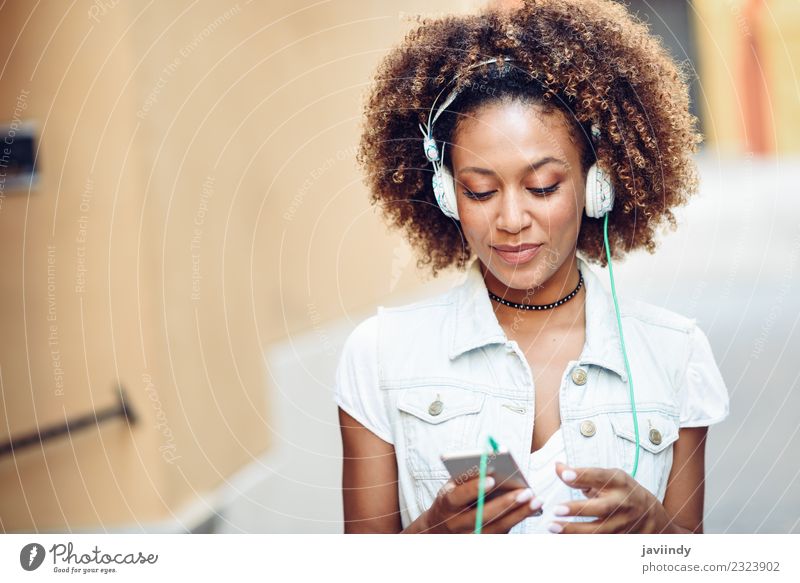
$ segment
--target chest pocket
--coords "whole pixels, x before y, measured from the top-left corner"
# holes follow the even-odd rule
[[[476,448],[478,444],[481,414],[486,397],[484,393],[464,388],[430,386],[432,387],[416,387],[403,389],[397,401],[397,406],[403,428],[405,452],[405,457],[411,474],[417,479],[447,479],[448,474],[440,459],[441,454],[458,450]]]
[[[672,465],[673,444],[679,438],[679,426],[675,417],[659,411],[645,411],[637,410],[637,416],[639,432],[639,458],[636,479],[662,501],[666,489],[666,485]],[[610,419],[615,437],[617,450],[623,465],[621,465],[628,473],[632,472],[636,447],[635,431],[632,412],[610,414]]]

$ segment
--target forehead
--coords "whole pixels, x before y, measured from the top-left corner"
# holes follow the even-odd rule
[[[570,157],[578,155],[577,144],[572,131],[572,125],[563,111],[558,108],[546,109],[540,105],[514,100],[509,101],[503,100],[484,104],[472,111],[460,116],[453,135],[453,145],[455,150],[471,151],[502,150],[506,154],[510,149],[533,150]]]

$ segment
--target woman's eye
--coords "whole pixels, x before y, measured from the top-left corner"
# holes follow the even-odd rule
[[[484,192],[473,192],[468,190],[464,190],[464,195],[470,198],[477,200],[482,200],[486,199],[493,194],[496,190]]]
[[[528,188],[527,190],[532,193],[537,195],[544,196],[552,193],[556,191],[561,183],[556,183],[553,185],[548,187],[542,188]]]
[[[464,195],[475,200],[484,200],[488,198],[497,191],[495,190],[483,192],[475,192],[464,189]],[[528,188],[527,190],[532,193],[539,196],[545,196],[554,192],[558,189],[560,183],[557,183],[551,186],[543,188]]]

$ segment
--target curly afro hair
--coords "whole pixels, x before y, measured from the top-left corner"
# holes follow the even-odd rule
[[[685,204],[699,185],[693,156],[703,138],[695,128],[697,120],[689,111],[688,65],[676,63],[645,25],[612,0],[529,0],[513,11],[488,10],[483,13],[422,20],[382,61],[367,99],[358,160],[364,169],[372,204],[379,204],[390,226],[403,230],[414,248],[422,253],[417,266],[429,265],[435,278],[437,271],[454,265],[462,270],[472,255],[458,222],[446,217],[438,208],[431,184],[431,167],[424,154],[419,123],[425,124],[435,98],[456,88],[463,90],[434,127],[434,135],[439,143],[449,143],[458,123],[457,119],[493,99],[518,98],[538,104],[546,111],[561,110],[571,120],[575,135],[582,141],[584,171],[595,161],[612,176],[616,202],[608,220],[608,238],[614,260],[641,246],[654,253],[656,230],[667,221],[673,231],[678,226],[670,209]],[[607,265],[603,242],[603,220],[584,217],[576,246],[587,261]],[[498,75],[496,66],[469,67],[486,59],[506,58],[521,75]],[[590,145],[588,129],[594,123],[601,129],[601,137]],[[475,91],[463,91],[465,87],[481,88]]]

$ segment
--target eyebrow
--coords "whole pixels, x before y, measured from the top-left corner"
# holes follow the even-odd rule
[[[557,163],[563,166],[569,166],[566,162],[558,158],[547,156],[529,165],[529,170],[536,170],[549,163]],[[485,175],[493,175],[497,174],[491,169],[471,166],[461,169],[458,174],[470,172]]]

